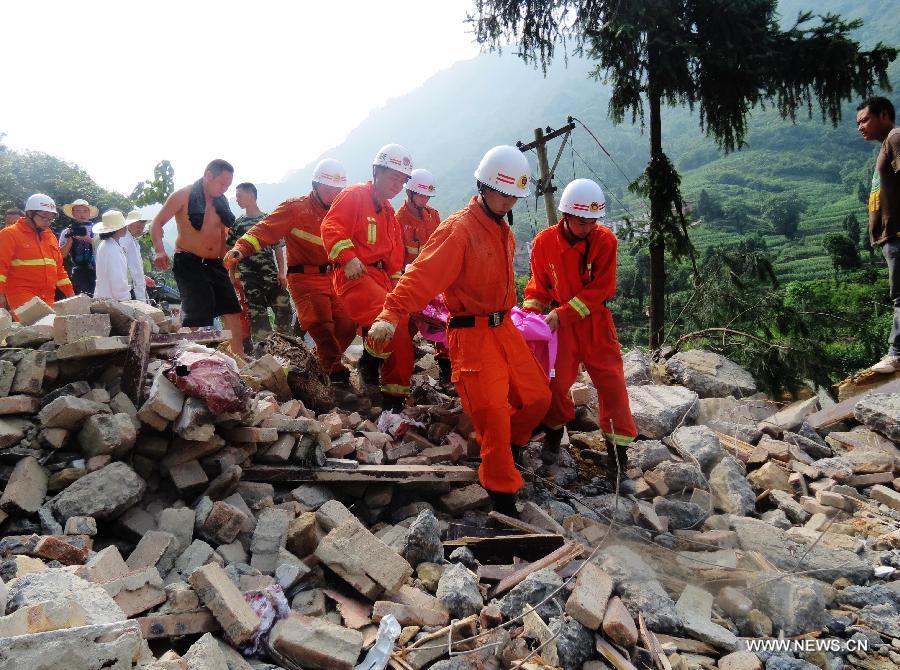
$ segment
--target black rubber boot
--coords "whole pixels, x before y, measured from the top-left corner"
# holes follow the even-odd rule
[[[452,366],[449,358],[442,358],[436,358],[439,369],[439,382],[444,385],[451,385]]]
[[[524,461],[525,447],[519,446],[520,445],[511,444],[511,450],[514,462],[518,467],[524,467],[525,465]]]
[[[615,491],[618,484],[620,493],[629,493],[633,491],[633,484],[626,478],[625,473],[628,467],[628,460],[627,445],[617,445],[607,439],[607,479],[613,491]]]
[[[383,360],[370,354],[368,351],[364,350],[362,355],[359,360],[357,368],[359,373],[360,378],[363,384],[367,386],[378,386],[380,379],[380,370]]]
[[[493,491],[488,491],[489,495],[491,499],[494,511],[512,517],[518,517],[519,513],[515,503],[516,499],[515,494],[497,492]]]
[[[564,427],[560,427],[555,429],[543,426],[545,436],[541,452],[541,456],[542,460],[545,465],[552,465],[558,462],[560,446],[564,431]]]
[[[335,385],[339,385],[350,386],[350,370],[346,369],[342,369],[330,373],[329,378],[331,383]]]
[[[383,411],[390,411],[399,414],[406,406],[406,398],[403,396],[398,396],[384,395],[383,398],[382,407]]]

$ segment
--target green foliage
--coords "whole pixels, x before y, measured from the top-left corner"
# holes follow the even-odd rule
[[[18,152],[8,150],[0,153],[0,207],[16,206],[22,207],[27,197],[34,193],[42,192],[52,196],[58,205],[68,203],[83,197],[103,211],[113,208],[128,211],[131,206],[129,199],[117,193],[108,191],[98,186],[88,174],[75,165],[44,153],[36,152]]]
[[[829,233],[824,236],[823,245],[824,249],[829,253],[835,270],[839,272],[845,272],[859,269],[862,265],[862,261],[860,257],[857,244],[848,236],[838,233]]]
[[[805,202],[794,195],[785,193],[772,196],[768,199],[763,209],[763,216],[770,221],[773,231],[792,241],[798,236],[799,230],[800,215],[805,211],[807,206]]]
[[[859,221],[855,214],[851,212],[845,217],[843,224],[843,228],[847,236],[852,242],[855,248],[859,247],[861,239],[861,226]]]
[[[136,185],[130,197],[134,202],[136,206],[141,206],[164,203],[174,190],[174,170],[169,160],[162,160],[154,167],[154,177],[150,180],[146,180]]]

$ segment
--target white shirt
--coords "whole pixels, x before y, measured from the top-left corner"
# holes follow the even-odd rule
[[[105,239],[99,243],[96,254],[96,285],[94,293],[94,298],[109,298],[117,300],[131,300],[131,288],[129,277],[125,248],[116,239]]]
[[[132,236],[130,232],[126,232],[125,236],[120,241],[121,245],[125,250],[128,270],[136,300],[147,302],[146,288],[143,261],[138,241]]]

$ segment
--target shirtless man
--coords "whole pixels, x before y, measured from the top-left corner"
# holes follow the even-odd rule
[[[231,349],[236,354],[243,352],[242,337],[241,308],[231,281],[222,261],[228,249],[226,241],[229,230],[236,220],[224,196],[232,182],[234,169],[227,161],[219,159],[212,161],[206,168],[202,179],[171,194],[151,225],[151,237],[155,252],[154,266],[163,271],[170,268],[170,260],[163,243],[163,226],[174,217],[177,225],[176,250],[171,264],[182,300],[183,325],[192,328],[212,326],[215,316],[221,316],[225,326],[231,333]]]

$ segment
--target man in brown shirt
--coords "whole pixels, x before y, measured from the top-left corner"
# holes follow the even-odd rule
[[[891,299],[894,306],[893,323],[889,338],[889,352],[883,359],[870,368],[874,372],[889,374],[900,369],[900,264],[900,178],[900,129],[895,128],[895,108],[887,98],[876,96],[866,100],[858,106],[856,121],[859,132],[867,140],[881,142],[881,149],[876,160],[868,203],[869,219],[869,235],[872,246],[880,246],[888,265]]]
[[[151,225],[151,237],[155,251],[154,266],[163,271],[170,267],[170,261],[163,244],[163,226],[174,217],[177,225],[176,251],[172,260],[172,267],[182,300],[183,325],[189,327],[210,327],[216,316],[221,316],[226,329],[230,330],[232,351],[238,355],[243,351],[242,340],[241,307],[222,260],[228,249],[226,241],[229,230],[236,220],[223,196],[232,183],[234,168],[226,161],[217,158],[207,166],[202,179],[171,194],[161,210],[154,218]]]

